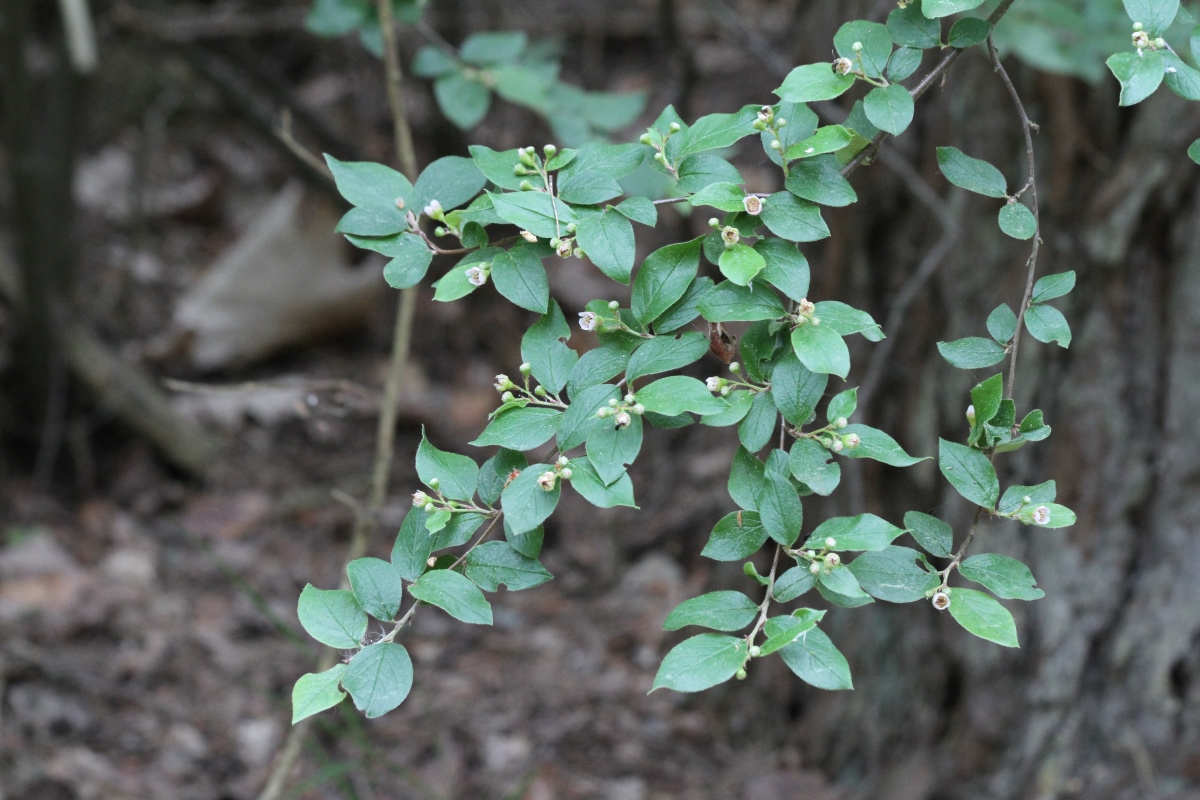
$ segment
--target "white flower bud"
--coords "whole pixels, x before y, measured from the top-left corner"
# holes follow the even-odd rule
[[[729,364],[728,367],[732,373],[737,374],[741,372],[741,366],[739,362],[735,361]]]
[[[669,132],[673,134],[677,133],[681,131],[681,125],[677,122],[672,122],[669,126]]]
[[[839,417],[835,420],[834,425],[835,427],[841,429],[847,427],[849,421],[844,417]]]
[[[725,380],[719,377],[713,376],[706,379],[705,383],[707,390],[714,393],[721,390],[725,384]]]
[[[429,497],[422,491],[416,491],[412,497],[412,502],[414,507],[421,507],[425,505],[429,502]]]
[[[619,302],[615,300],[609,301],[608,306],[609,309],[615,311],[619,310],[620,306]]]
[[[628,393],[623,397],[625,404],[631,404],[635,402],[637,397],[632,393]]]
[[[827,549],[831,549],[835,547],[837,543],[835,538],[831,537],[827,537],[824,541],[824,544]]]
[[[608,402],[608,406],[613,409],[616,409],[619,405],[619,401],[615,399],[610,399]]]
[[[431,500],[424,505],[424,510],[429,513],[433,513],[436,509],[435,505]]]
[[[444,216],[443,208],[438,200],[433,199],[424,207],[423,212],[427,217],[436,220],[441,220]]]
[[[761,654],[761,648],[756,645],[750,647],[748,652],[751,657],[759,657]]]
[[[788,126],[788,119],[780,117],[775,122],[777,128],[782,128]]]
[[[515,399],[513,393],[510,391],[505,391],[501,396],[502,402],[506,403],[511,402]]]
[[[556,473],[552,471],[547,471],[538,476],[537,482],[539,487],[543,490],[547,492],[553,491],[558,477]]]
[[[830,568],[838,567],[841,563],[841,559],[839,554],[835,553],[828,553],[824,558],[825,565]]]
[[[841,452],[844,448],[844,444],[841,438],[836,438],[831,441],[829,445],[829,449],[836,453]]]
[[[819,574],[821,570],[821,566],[818,562],[814,561],[810,564],[809,569],[810,573],[814,575]]]
[[[612,410],[607,407],[603,407],[597,410],[596,416],[601,419],[606,418],[612,414]]]
[[[645,408],[643,404],[637,403],[630,408],[631,413],[637,416],[642,416],[645,412]]]
[[[440,486],[440,480],[435,477],[429,480],[428,484],[430,488],[436,491]]]
[[[632,418],[628,412],[622,411],[615,416],[616,428],[624,428],[631,424]]]
[[[500,374],[495,377],[494,386],[496,390],[502,393],[507,390],[512,388],[513,384],[507,375]]]
[[[754,195],[747,195],[743,200],[743,206],[746,212],[753,216],[758,216],[761,212],[763,207],[763,203],[762,199]]]
[[[1151,43],[1152,48],[1158,50],[1165,49],[1167,45],[1165,41],[1162,37],[1156,37]]]
[[[557,152],[557,147],[553,144],[546,144],[543,148],[543,152],[548,159],[553,157]]]
[[[863,46],[861,42],[856,41],[852,45],[852,50],[857,53],[859,53],[863,50]]]
[[[538,240],[537,236],[531,232],[527,230],[520,230],[520,236],[527,242],[532,243],[536,243]]]
[[[731,248],[739,242],[740,238],[740,234],[736,227],[731,226],[727,226],[722,229],[721,234],[722,239],[726,248]]]
[[[653,141],[652,136],[648,133],[643,133],[639,139],[640,142],[644,145],[651,145]]]
[[[1036,508],[1033,513],[1033,521],[1039,525],[1045,525],[1050,522],[1051,512],[1049,508],[1043,505]]]
[[[1022,497],[1022,504],[1025,505],[1032,503],[1032,499],[1030,495],[1026,495]]]
[[[598,325],[599,319],[595,313],[589,311],[579,312],[579,325],[582,331],[592,331],[596,329]]]
[[[773,139],[770,144],[771,149],[778,151],[782,151],[782,143],[777,139]]]
[[[845,447],[849,449],[855,449],[860,445],[861,441],[860,437],[856,434],[852,433],[842,437],[842,441]]]
[[[708,224],[710,228],[716,229],[720,227],[720,222],[718,218],[714,217],[710,217],[707,224]]]
[[[1144,27],[1142,22],[1134,22],[1132,27],[1134,31],[1142,31]]]
[[[519,367],[519,371],[522,375],[527,377],[531,374],[532,368],[531,364],[527,362],[523,362]]]
[[[723,397],[727,397],[732,393],[733,387],[729,385],[724,385],[720,390],[719,394]]]
[[[976,422],[976,413],[973,404],[967,407],[966,412],[966,418],[969,424],[973,427]]]
[[[944,591],[938,591],[933,596],[931,601],[934,608],[940,611],[947,609],[950,605],[950,597],[948,593]]]
[[[573,476],[573,472],[571,468],[568,467],[561,470],[560,474],[562,478],[566,480],[570,480]]]
[[[560,467],[565,467],[569,463],[569,459],[565,456],[561,456],[557,459],[556,464]]]

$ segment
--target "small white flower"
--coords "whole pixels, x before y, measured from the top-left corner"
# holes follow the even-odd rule
[[[433,198],[424,208],[423,211],[424,215],[432,219],[440,219],[444,216],[442,207],[439,201]]]
[[[615,422],[617,428],[624,428],[631,424],[632,418],[630,414],[625,411],[621,411],[616,416]]]
[[[561,258],[567,259],[572,255],[573,244],[572,240],[568,238],[561,239],[556,247],[556,254]]]
[[[498,392],[503,392],[513,387],[513,384],[506,374],[500,374],[495,377],[494,389],[495,387]]]
[[[538,476],[537,482],[540,488],[545,491],[548,492],[552,491],[555,487],[558,476],[554,471],[547,471]]]
[[[736,227],[731,226],[727,226],[722,229],[721,236],[726,248],[731,248],[739,242],[740,238],[740,234]]]
[[[774,115],[773,109],[769,106],[763,105],[757,113],[757,118],[764,122],[770,122]]]
[[[469,283],[477,287],[480,287],[486,284],[488,279],[488,271],[480,267],[476,266],[468,269],[465,273]]]
[[[421,507],[429,502],[429,497],[422,491],[418,491],[413,494],[412,498],[413,506],[416,507]]]
[[[940,611],[948,608],[950,604],[950,598],[949,594],[943,591],[937,591],[932,598],[932,604],[934,608]]]
[[[834,72],[840,75],[845,75],[851,72],[853,68],[853,62],[847,58],[841,57],[833,61],[832,68]]]
[[[761,212],[763,207],[763,203],[762,199],[754,195],[747,195],[743,200],[743,205],[746,212],[751,215],[758,216]]]
[[[1143,48],[1148,47],[1150,43],[1150,39],[1147,33],[1139,30],[1134,32],[1132,35],[1132,41],[1134,46],[1140,49]]]
[[[596,329],[598,325],[599,319],[595,313],[589,311],[579,312],[579,325],[582,331],[592,331]]]
[[[724,380],[718,377],[714,376],[706,379],[705,384],[708,391],[713,392],[719,392],[724,383]]]
[[[1049,508],[1043,505],[1035,509],[1033,515],[1033,521],[1039,525],[1045,525],[1050,522],[1051,512]]]
[[[803,314],[810,314],[815,311],[815,304],[805,299],[801,299],[798,305],[799,312]]]
[[[521,237],[527,242],[532,243],[536,243],[538,240],[536,235],[531,232],[527,230],[521,230],[520,233]]]

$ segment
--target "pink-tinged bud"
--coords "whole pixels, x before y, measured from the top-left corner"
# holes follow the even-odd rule
[[[569,459],[565,456],[561,456],[556,460],[556,465],[560,467],[566,467],[569,463]]]
[[[1040,506],[1033,511],[1033,521],[1039,525],[1045,525],[1049,523],[1051,518],[1051,510],[1046,506]]]
[[[465,273],[469,283],[477,287],[481,287],[487,283],[489,272],[481,267],[476,266],[468,269]]]
[[[636,416],[641,416],[645,413],[645,409],[644,404],[638,403],[629,408],[630,412]]]
[[[849,74],[853,68],[853,63],[849,58],[840,57],[832,62],[832,69],[836,74],[843,75]]]
[[[538,240],[536,235],[531,232],[527,230],[520,230],[520,236],[527,242],[532,243],[536,243]]]
[[[932,597],[931,601],[934,608],[940,611],[947,609],[950,605],[950,597],[948,593],[944,591],[938,591]]]
[[[571,468],[567,467],[562,469],[560,475],[565,480],[570,480],[573,476],[573,472]]]
[[[624,428],[631,424],[632,418],[630,414],[625,411],[621,411],[616,416],[615,422],[617,428]]]
[[[582,331],[592,331],[596,329],[599,323],[599,319],[595,313],[589,311],[579,312],[579,325]]]
[[[507,375],[500,374],[495,377],[494,389],[495,387],[498,392],[503,392],[513,387],[514,385]]]
[[[537,483],[541,489],[548,492],[553,490],[555,487],[558,475],[552,471],[547,471],[538,476]]]
[[[855,449],[860,445],[861,441],[860,437],[856,434],[851,433],[842,437],[842,441],[845,447],[849,449]]]
[[[429,502],[429,497],[422,491],[418,491],[413,494],[412,501],[414,507],[422,507]]]
[[[836,553],[829,553],[823,558],[827,567],[832,568],[839,566],[841,563],[840,555]]]
[[[841,429],[845,428],[848,424],[848,420],[844,417],[839,417],[835,420],[834,425],[835,427]]]
[[[845,446],[841,438],[836,438],[832,440],[829,446],[829,449],[836,453],[841,452]]]
[[[763,206],[763,200],[755,195],[747,195],[743,200],[743,205],[746,212],[753,216],[757,216],[761,213]]]
[[[810,573],[814,575],[819,574],[821,570],[821,565],[815,561],[810,564],[809,569]]]
[[[726,248],[731,248],[739,242],[740,238],[740,234],[736,227],[731,226],[727,226],[722,229],[721,236]]]
[[[973,404],[967,407],[965,414],[967,420],[969,425],[973,427],[976,423],[976,413]]]

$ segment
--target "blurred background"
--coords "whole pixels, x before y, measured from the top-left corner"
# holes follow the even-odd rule
[[[5,800],[258,797],[288,735],[291,685],[320,655],[294,617],[300,588],[338,584],[355,515],[340,498],[366,498],[395,301],[376,260],[332,233],[343,206],[315,154],[394,163],[377,25],[363,0],[92,1],[2,0],[0,15],[0,795]],[[432,611],[404,635],[417,667],[413,693],[395,713],[367,723],[345,705],[319,717],[288,782],[291,798],[894,800],[1200,798],[1200,170],[1183,153],[1200,132],[1198,109],[1165,92],[1124,110],[1103,59],[1128,45],[1129,21],[1117,0],[1018,0],[996,37],[1035,123],[1044,237],[1039,273],[1077,271],[1079,287],[1061,304],[1076,334],[1070,351],[1025,339],[1017,384],[1018,409],[1043,408],[1054,436],[999,461],[1003,484],[1054,480],[1079,523],[1063,531],[985,525],[977,546],[1029,562],[1047,597],[1033,604],[1012,603],[1023,647],[1015,652],[976,639],[924,603],[831,611],[823,625],[852,664],[855,692],[812,690],[774,660],[756,661],[748,679],[693,696],[647,691],[662,654],[682,637],[660,629],[675,603],[706,590],[747,587],[739,567],[698,558],[712,525],[733,506],[725,487],[734,429],[653,430],[632,470],[641,509],[594,510],[569,496],[548,526],[544,562],[557,579],[533,591],[496,595],[496,626],[479,630]],[[668,102],[687,119],[767,101],[791,66],[829,59],[835,29],[848,18],[884,19],[894,2],[818,0],[441,0],[422,9],[398,2],[406,95],[421,164],[481,142],[496,149],[604,137],[633,141]],[[914,127],[853,178],[861,203],[825,212],[833,237],[804,248],[813,268],[813,298],[845,300],[874,314],[890,339],[852,342],[862,421],[889,430],[915,455],[935,454],[938,435],[961,439],[972,376],[943,362],[934,342],[981,334],[989,310],[1021,299],[1027,246],[999,233],[994,202],[955,191],[937,172],[934,147],[951,144],[1000,166],[1012,187],[1024,183],[1024,144],[1009,97],[976,47],[919,103]],[[437,305],[421,287],[412,357],[402,390],[391,494],[370,554],[385,557],[417,483],[412,464],[421,424],[440,447],[465,451],[495,403],[492,375],[515,370],[529,314],[483,292]],[[483,30],[528,33],[527,60],[562,64],[540,103],[516,104],[475,87],[441,86],[408,70],[421,47],[445,48]],[[869,510],[897,522],[909,508],[936,513],[964,532],[971,513],[928,461],[906,470],[853,460],[840,493],[805,501],[808,520]],[[591,298],[628,299],[588,264],[549,262],[552,290],[571,318]],[[671,206],[638,239],[640,255],[706,229]],[[778,191],[780,176],[751,137],[731,155],[753,191]],[[840,121],[856,92],[820,110]],[[629,188],[665,191],[645,169]]]

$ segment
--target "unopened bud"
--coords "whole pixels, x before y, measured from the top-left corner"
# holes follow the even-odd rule
[[[435,512],[436,508],[435,504],[431,501],[428,501],[425,506],[423,510],[429,513]]]
[[[631,424],[632,418],[628,412],[622,411],[615,416],[616,428],[624,428]]]
[[[434,235],[438,237],[442,237],[447,236],[448,232],[446,228],[442,226],[437,226],[434,231]]]
[[[612,410],[607,407],[601,407],[596,414],[597,417],[603,419],[608,417],[612,414]]]
[[[841,563],[841,559],[839,554],[835,553],[828,553],[824,558],[825,565],[830,568],[838,567]]]
[[[724,397],[728,397],[731,393],[733,389],[732,385],[726,385],[721,388],[719,392],[720,396]]]
[[[739,362],[734,361],[727,366],[732,373],[737,374],[741,372],[741,366]]]
[[[560,467],[565,467],[569,463],[569,459],[565,456],[561,456],[557,459],[556,464]]]
[[[653,141],[652,136],[648,133],[643,133],[639,139],[640,142],[644,145],[651,145]]]
[[[533,156],[526,150],[519,150],[519,161],[527,167],[535,167],[535,162]]]
[[[655,153],[654,159],[660,163],[665,164],[667,159],[665,155],[661,150]]]
[[[543,148],[543,152],[547,158],[552,158],[557,152],[557,147],[553,144],[546,144]]]
[[[739,668],[735,674],[736,680],[745,680],[747,677],[747,672],[744,667]]]
[[[513,387],[514,385],[507,375],[500,374],[495,377],[494,387],[500,392],[503,392]]]
[[[523,164],[514,165],[513,171],[514,175],[519,177],[523,177],[529,174],[529,172]]]
[[[1027,505],[1031,503],[1032,499],[1030,495],[1026,495],[1022,497],[1022,504]]]
[[[715,217],[710,217],[707,224],[708,224],[710,228],[716,229],[720,227],[720,220]]]
[[[427,204],[423,210],[425,216],[435,220],[441,220],[444,216],[443,208],[438,200],[434,199]]]
[[[628,393],[623,397],[625,404],[631,404],[635,402],[637,397],[632,393]]]
[[[630,412],[636,416],[641,416],[645,413],[645,409],[644,404],[638,403],[629,408]]]
[[[509,391],[505,391],[501,396],[502,403],[507,403],[511,402],[515,399],[513,393]]]
[[[965,413],[967,421],[973,427],[976,423],[976,413],[973,404],[968,406]]]
[[[412,503],[414,507],[422,507],[429,502],[429,497],[422,491],[416,491],[412,497]]]
[[[432,489],[436,491],[440,485],[440,480],[435,477],[429,480],[427,485]]]
[[[749,655],[752,657],[759,657],[761,654],[761,648],[756,645],[749,647]]]
[[[809,569],[810,573],[814,575],[819,574],[821,570],[821,565],[815,561],[810,564]]]
[[[852,45],[852,50],[857,53],[859,53],[863,50],[863,46],[861,42],[856,41]]]
[[[673,134],[681,131],[681,125],[677,122],[671,122],[668,128],[669,132]]]
[[[831,537],[827,537],[824,541],[824,544],[827,549],[831,549],[835,547],[837,543],[835,538]]]
[[[620,306],[619,301],[613,300],[608,302],[608,308],[613,311],[619,310]]]
[[[519,367],[519,371],[523,376],[527,377],[531,374],[532,370],[532,365],[527,362],[523,362]]]
[[[770,142],[771,149],[778,151],[782,151],[782,143],[777,139],[775,139]]]
[[[860,437],[856,434],[852,433],[842,437],[842,442],[847,449],[855,449],[860,445],[861,441]]]
[[[566,480],[570,480],[573,476],[573,471],[569,467],[561,469],[560,476]]]
[[[776,127],[781,128],[788,126],[788,119],[780,117],[775,121]]]
[[[841,452],[844,448],[844,444],[841,438],[835,438],[828,445],[829,449],[836,453],[837,452]]]
[[[527,180],[523,180],[519,185],[519,189],[522,191],[532,191],[534,188],[533,184]]]
[[[540,385],[535,387],[534,394],[540,397],[545,397],[549,394],[546,389]]]
[[[577,227],[575,223],[569,223],[566,228],[568,234],[575,235]]]
[[[576,259],[581,259],[585,256],[584,252],[581,248],[577,247],[573,249],[572,254]]]
[[[848,420],[844,417],[839,417],[834,421],[834,426],[839,429],[845,428],[848,424]]]
[[[766,122],[761,119],[756,119],[752,124],[754,129],[760,131],[766,130],[768,126],[767,126]]]

